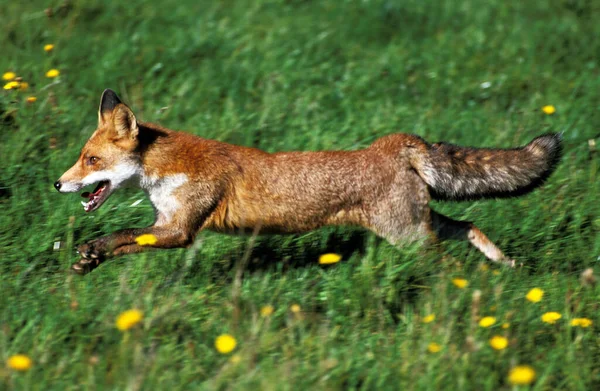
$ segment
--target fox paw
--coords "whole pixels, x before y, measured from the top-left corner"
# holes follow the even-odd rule
[[[82,258],[71,266],[71,271],[76,274],[84,275],[90,272],[99,266],[102,261],[99,258],[93,259]]]
[[[514,268],[518,266],[523,266],[522,262],[518,264],[516,260],[507,258],[502,261],[502,263],[505,265],[509,267]]]
[[[103,247],[99,241],[92,241],[87,243],[80,245],[77,249],[78,254],[84,259],[97,260],[104,260],[105,252],[102,247]]]

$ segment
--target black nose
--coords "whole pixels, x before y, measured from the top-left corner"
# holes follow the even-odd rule
[[[54,184],[54,188],[55,186],[56,190],[60,191],[61,185],[60,181],[57,181]]]

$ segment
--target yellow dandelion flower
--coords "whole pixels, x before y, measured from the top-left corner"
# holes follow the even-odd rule
[[[576,327],[580,327],[585,328],[590,327],[593,323],[594,322],[590,319],[586,318],[575,318],[571,320],[571,326]]]
[[[502,273],[498,270],[493,270],[492,273],[494,276],[498,276]]]
[[[241,356],[239,354],[235,354],[231,356],[229,360],[232,364],[238,364],[241,360]]]
[[[11,81],[7,83],[6,83],[3,88],[6,90],[17,89],[19,88],[20,84],[18,81]]]
[[[10,356],[7,362],[8,367],[14,370],[19,371],[25,371],[31,368],[33,364],[32,360],[26,355],[20,354]]]
[[[521,365],[515,367],[511,369],[508,376],[508,380],[511,384],[516,385],[526,385],[530,384],[535,380],[536,376],[535,370],[531,366],[525,365]]]
[[[29,83],[25,82],[20,82],[19,86],[19,90],[25,91],[26,90],[29,88]]]
[[[121,331],[125,331],[130,329],[142,321],[143,317],[143,313],[139,310],[135,309],[131,309],[123,312],[117,317],[116,323],[116,327]]]
[[[484,317],[479,321],[479,326],[485,328],[487,328],[495,324],[496,322],[496,317],[488,316]]]
[[[547,105],[542,107],[542,110],[545,114],[550,115],[554,114],[556,112],[556,108],[552,105]]]
[[[48,71],[47,70],[46,77],[49,78],[54,78],[60,75],[60,71],[56,69],[52,69]]]
[[[431,314],[424,317],[423,316],[422,323],[426,323],[424,324],[430,323],[434,321],[436,317],[435,314]]]
[[[562,316],[560,313],[556,312],[545,312],[541,317],[542,321],[546,323],[553,324],[557,322]]]
[[[261,316],[265,317],[269,317],[274,311],[274,307],[271,305],[264,305],[260,310]]]
[[[497,335],[492,337],[489,341],[490,346],[494,349],[497,350],[501,350],[505,349],[508,345],[508,339],[502,336],[497,336]]]
[[[320,364],[321,368],[327,371],[328,371],[334,368],[339,364],[339,360],[335,358],[331,357],[321,361],[322,362]]]
[[[26,98],[26,101],[29,103],[33,103],[37,101],[37,97],[33,96],[30,96]]]
[[[290,311],[293,313],[299,313],[301,311],[301,307],[297,304],[292,304],[290,307]]]
[[[215,346],[216,350],[220,353],[225,354],[229,353],[234,350],[237,344],[236,339],[232,335],[228,334],[222,334],[216,338],[215,342]]]
[[[16,74],[13,72],[5,72],[2,77],[4,81],[5,80],[8,81],[12,80],[16,78]]]
[[[336,263],[340,261],[342,257],[340,255],[333,253],[326,253],[328,254],[324,254],[319,257],[319,264],[323,264],[323,265]]]
[[[508,329],[510,327],[510,323],[503,323],[501,327],[504,329]]]
[[[466,288],[468,286],[468,282],[466,279],[460,278],[454,278],[452,281],[452,282],[457,288],[462,289]]]
[[[43,48],[45,52],[51,52],[54,48],[54,44],[48,44],[44,45],[44,48]]]
[[[526,296],[525,296],[528,301],[535,303],[541,301],[544,294],[543,290],[539,288],[533,288],[528,292]]]
[[[157,243],[157,238],[155,235],[151,234],[143,234],[135,238],[136,243],[141,246],[153,245]]]
[[[436,353],[441,351],[442,349],[442,347],[438,344],[434,342],[433,342],[428,345],[427,350],[431,353]]]

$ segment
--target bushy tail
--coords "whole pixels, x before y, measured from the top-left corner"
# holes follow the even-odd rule
[[[431,188],[433,198],[441,200],[470,200],[484,198],[518,196],[529,192],[542,184],[553,172],[561,156],[561,134],[547,134],[536,138],[524,147],[509,149],[468,148],[442,143],[428,145],[424,148],[414,149],[411,155],[411,164],[421,177]]]

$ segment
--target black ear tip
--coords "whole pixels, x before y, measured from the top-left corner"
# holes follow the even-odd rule
[[[102,94],[102,99],[115,99],[119,100],[118,95],[111,89],[105,89]]]
[[[100,112],[111,111],[119,104],[122,103],[118,96],[113,90],[109,89],[105,89],[101,97]]]

